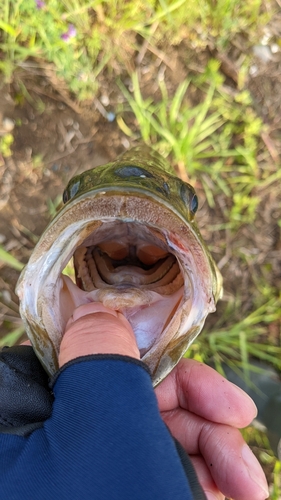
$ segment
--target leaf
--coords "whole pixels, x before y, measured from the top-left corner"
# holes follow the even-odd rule
[[[2,262],[7,265],[19,271],[20,271],[23,269],[24,265],[25,264],[23,264],[10,254],[1,246],[0,247],[0,262]]]
[[[6,23],[0,19],[0,29],[1,29],[10,35],[14,37],[18,36],[17,35],[17,33],[15,29],[10,25]]]
[[[25,332],[25,329],[23,325],[20,326],[8,334],[6,335],[1,339],[0,340],[0,347],[7,346],[11,346],[15,344]]]

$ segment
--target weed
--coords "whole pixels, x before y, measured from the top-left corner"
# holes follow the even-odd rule
[[[11,132],[0,137],[0,153],[4,156],[2,157],[7,157],[11,156],[12,152],[11,151],[11,147],[14,141],[14,138]]]
[[[275,462],[273,472],[273,481],[271,497],[272,500],[280,500],[281,484],[281,461],[275,460]]]
[[[258,147],[258,136],[262,128],[262,121],[253,113],[249,94],[245,91],[236,94],[234,102],[222,88],[222,80],[218,73],[218,66],[212,60],[204,73],[196,83],[202,88],[202,101],[193,106],[186,96],[191,83],[188,79],[180,83],[173,96],[169,96],[164,79],[158,83],[162,98],[156,102],[152,96],[144,98],[141,93],[139,79],[137,73],[132,74],[133,93],[130,93],[121,81],[119,85],[136,119],[134,130],[126,125],[127,107],[120,110],[122,118],[117,120],[123,131],[130,137],[137,137],[138,130],[144,142],[151,144],[164,156],[170,155],[176,169],[184,180],[201,180],[210,207],[215,207],[215,196],[222,191],[231,201],[231,208],[225,207],[225,212],[229,228],[234,231],[243,223],[250,223],[254,220],[259,199],[252,194],[259,180],[259,171],[256,159]],[[208,79],[211,83],[204,92]]]
[[[48,199],[47,202],[48,213],[51,219],[52,218],[56,215],[56,214],[62,202],[62,198],[61,195],[58,195],[54,200]]]
[[[199,2],[191,1],[187,10],[185,0],[162,0],[156,3],[151,0],[143,2],[112,0],[108,1],[102,0],[72,0],[68,2],[61,2],[57,0],[4,0],[0,6],[0,28],[2,32],[0,40],[0,50],[3,55],[0,61],[0,70],[10,80],[16,68],[33,56],[44,63],[48,61],[54,64],[58,75],[67,83],[70,89],[81,100],[92,97],[98,86],[97,77],[104,68],[118,74],[125,64],[128,70],[131,66],[130,60],[138,46],[137,35],[155,44],[159,40],[165,40],[170,44],[179,44],[184,38],[192,49],[216,42],[219,47],[225,47],[238,32],[247,32],[254,22],[256,29],[251,31],[252,37],[257,37],[257,27],[265,24],[264,16],[260,16],[260,0],[254,0],[251,5],[241,3],[236,0],[217,1],[205,0]]]
[[[230,303],[226,308],[215,326],[210,330],[206,327],[187,353],[187,357],[194,357],[197,359],[198,353],[201,353],[201,360],[209,363],[211,359],[215,364],[218,371],[222,371],[221,364],[230,362],[242,368],[245,373],[248,369],[249,358],[254,358],[265,361],[274,366],[281,371],[281,347],[274,345],[268,345],[268,343],[257,342],[257,339],[266,338],[267,334],[267,326],[275,321],[278,321],[281,316],[281,297],[272,297],[273,292],[271,289],[271,298],[266,300],[249,314],[240,320],[231,324],[227,318],[231,317],[235,318],[234,308],[239,310],[239,306]],[[259,298],[263,301],[263,296]]]
[[[6,346],[12,346],[16,344],[23,335],[25,333],[25,329],[23,325],[22,325],[17,328],[12,330],[11,332],[0,339],[0,348]]]
[[[20,271],[23,269],[24,265],[20,262],[8,252],[0,245],[0,263],[4,263],[4,264],[9,266],[19,271]]]
[[[280,500],[281,482],[281,463],[273,454],[270,450],[270,446],[268,438],[266,434],[261,430],[253,426],[249,426],[241,431],[244,438],[251,446],[255,448],[255,453],[263,467],[268,471],[269,467],[272,471],[272,478],[270,488],[270,500]]]

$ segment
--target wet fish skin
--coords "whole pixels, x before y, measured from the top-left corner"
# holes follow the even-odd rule
[[[193,221],[196,212],[198,208],[198,200],[194,188],[189,184],[176,177],[170,165],[156,152],[143,146],[134,148],[122,155],[116,161],[86,171],[72,178],[68,184],[63,194],[63,199],[64,203],[74,199],[84,193],[88,192],[92,189],[97,187],[102,190],[104,188],[113,187],[117,190],[125,191],[126,187],[131,188],[147,190],[173,205],[188,221]]]

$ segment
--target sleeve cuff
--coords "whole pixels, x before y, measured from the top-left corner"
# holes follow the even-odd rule
[[[65,371],[69,367],[76,364],[83,362],[99,360],[113,360],[125,362],[136,365],[143,368],[149,375],[152,379],[150,371],[147,365],[142,361],[132,357],[123,355],[115,354],[92,354],[94,355],[81,356],[73,359],[62,366],[50,380],[49,385],[52,389],[61,373]]]

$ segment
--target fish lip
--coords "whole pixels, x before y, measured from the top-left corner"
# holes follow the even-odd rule
[[[173,198],[171,201],[160,192],[156,193],[154,189],[142,186],[136,186],[129,184],[125,186],[120,184],[120,186],[113,186],[110,184],[102,184],[101,186],[86,190],[78,194],[65,203],[65,204],[57,214],[52,222],[56,220],[64,210],[66,208],[79,203],[86,198],[92,199],[98,196],[112,196],[115,194],[121,196],[132,196],[137,195],[145,199],[150,198],[154,201],[163,204],[174,214],[183,219],[183,223],[193,225],[194,221],[194,214],[189,211],[186,206],[186,211],[177,210],[175,207]],[[197,229],[197,235],[200,234]]]
[[[108,186],[105,190],[105,185],[81,194],[71,200],[63,207],[43,234],[37,246],[39,253],[40,253],[40,246],[46,237],[51,233],[58,222],[71,210],[82,203],[86,203],[103,198],[105,194],[111,197],[116,197],[123,198],[127,200],[131,197],[137,196],[141,201],[148,200],[153,203],[158,203],[161,211],[164,205],[167,211],[170,212],[180,220],[183,225],[187,226],[200,250],[204,260],[208,262],[208,253],[205,249],[205,245],[202,241],[200,234],[193,222],[189,220],[181,214],[168,202],[162,198],[146,189],[131,187],[124,192],[124,189],[117,189],[116,186]],[[31,282],[24,284],[24,279],[31,280],[32,272],[40,261],[40,255],[37,260],[35,251],[28,265],[23,272],[20,277],[16,290],[21,300],[21,315],[27,319],[25,321],[30,338],[34,338],[34,333],[32,330],[34,326],[33,318],[35,317],[35,323],[38,323],[39,327],[45,328],[40,318],[40,303],[38,307],[38,295],[40,295],[40,290],[35,291],[34,295],[33,310],[31,314],[26,310],[25,303],[25,294],[28,293],[28,287],[32,286]],[[134,222],[136,218],[129,216],[120,217],[117,219],[126,222]],[[80,220],[75,224],[91,224],[94,220]],[[207,309],[205,303],[205,314],[203,320],[212,308],[210,304]],[[49,255],[49,260],[55,261],[54,256]],[[207,288],[211,286],[210,281],[210,276],[206,281],[209,282]],[[71,242],[73,252],[74,254],[75,244]],[[45,253],[50,252],[52,246]],[[58,241],[54,240],[53,245]],[[57,276],[56,284],[59,278]],[[116,220],[116,217],[111,218]],[[46,280],[45,286],[48,280]]]

